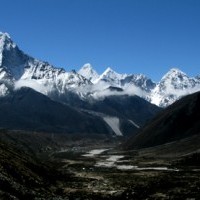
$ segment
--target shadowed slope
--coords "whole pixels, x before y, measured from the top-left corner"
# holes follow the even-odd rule
[[[200,92],[187,96],[176,102],[160,113],[141,130],[138,134],[133,137],[126,143],[126,147],[130,149],[149,147],[159,145],[189,137],[196,134],[200,134]]]
[[[0,99],[0,127],[11,129],[15,129],[37,131],[53,132],[72,133],[109,133],[108,129],[104,122],[100,118],[83,113],[73,108],[63,104],[53,101],[44,95],[33,90],[29,88],[20,88],[22,89],[13,92],[9,95]]]

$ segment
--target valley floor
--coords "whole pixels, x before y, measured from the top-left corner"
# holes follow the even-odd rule
[[[199,175],[200,171],[199,153],[187,154],[192,151],[187,149],[188,152],[183,152],[189,156],[183,157],[182,149],[177,149],[176,154],[172,149],[179,144],[169,144],[153,148],[145,149],[138,151],[123,151],[118,149],[119,141],[111,142],[110,139],[88,140],[81,141],[80,138],[65,138],[65,136],[58,136],[61,138],[56,138],[50,135],[40,135],[36,134],[28,135],[25,133],[15,133],[14,135],[9,133],[3,133],[1,136],[2,144],[0,147],[0,154],[1,158],[0,163],[0,199],[34,199],[75,200],[91,200],[96,199],[100,200],[115,199],[134,199],[138,200],[149,199],[155,200],[160,199],[180,199],[195,200],[200,199],[200,179]],[[39,135],[40,140],[35,141],[34,138],[38,138]],[[184,144],[192,142],[187,140]],[[3,154],[5,149],[8,154]],[[5,144],[9,144],[8,148]],[[200,148],[196,146],[196,149]]]
[[[61,158],[63,165],[62,170],[70,171],[73,175],[74,179],[70,184],[63,187],[63,192],[68,198],[91,199],[200,199],[200,179],[199,175],[200,169],[179,168],[175,165],[171,165],[167,160],[152,158],[145,158],[135,151],[129,152],[123,152],[110,149],[93,149],[88,153],[69,151],[56,153],[53,155],[54,159]]]

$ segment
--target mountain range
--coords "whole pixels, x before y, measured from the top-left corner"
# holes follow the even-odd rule
[[[198,76],[194,77],[190,77],[180,70],[176,68],[172,68],[169,72],[164,75],[160,81],[160,82],[156,83],[149,78],[142,74],[134,75],[136,74],[119,74],[114,71],[110,68],[107,68],[103,74],[99,75],[97,73],[90,64],[86,64],[77,72],[82,75],[88,79],[93,83],[95,89],[93,91],[90,95],[96,98],[100,98],[103,96],[107,96],[113,94],[118,95],[122,94],[135,95],[135,94],[156,105],[160,107],[166,107],[170,105],[182,97],[200,90],[200,77]],[[119,88],[111,92],[107,90],[111,87]]]
[[[85,75],[86,77],[75,71],[67,72],[64,69],[55,67],[46,62],[40,61],[22,52],[18,47],[11,39],[7,33],[0,33],[0,108],[1,112],[0,117],[0,127],[8,129],[21,130],[67,133],[76,133],[115,134],[121,136],[131,134],[137,131],[137,129],[158,112],[160,108],[135,95],[134,96],[128,95],[120,88],[112,85],[103,87],[104,83],[99,80],[99,83],[95,85],[93,82],[95,77],[100,78],[97,74],[93,74],[93,79]],[[90,65],[82,68],[82,73],[90,69]],[[114,95],[117,91],[121,95]],[[105,93],[111,93],[106,96]],[[133,105],[130,110],[130,105]],[[91,70],[90,75],[93,73]],[[104,73],[102,76],[103,81]],[[138,108],[141,108],[138,112]]]
[[[173,68],[162,78],[160,82],[156,83],[143,74],[119,74],[108,67],[102,74],[98,74],[90,64],[86,64],[78,71],[73,70],[68,72],[61,68],[57,68],[48,63],[36,59],[26,54],[15,44],[7,33],[0,33],[0,199],[150,199],[168,198],[175,199],[194,198],[199,199],[200,180],[198,176],[200,163],[199,149],[200,129],[200,76],[190,77],[178,69]],[[103,154],[94,153],[103,150]],[[104,163],[99,167],[97,163]]]
[[[110,68],[108,68],[100,75],[92,68],[91,64],[86,64],[77,72],[74,70],[67,72],[62,68],[56,68],[48,63],[46,62],[40,61],[24,53],[20,50],[7,33],[0,33],[0,96],[4,96],[9,93],[10,88],[19,88],[23,86],[30,87],[37,91],[57,100],[61,100],[65,103],[71,99],[64,98],[67,93],[84,101],[90,101],[104,98],[105,96],[118,95],[131,95],[129,96],[137,95],[154,104],[161,107],[166,107],[182,97],[186,95],[200,90],[200,76],[190,77],[180,70],[175,68],[171,69],[168,73],[164,75],[160,82],[156,83],[146,76],[142,74],[120,74],[114,71]]]
[[[8,33],[0,33],[0,96],[2,115],[1,127],[5,128],[20,129],[27,129],[33,127],[39,131],[78,132],[93,132],[97,133],[101,132],[114,133],[117,135],[128,135],[135,132],[161,110],[159,107],[167,107],[177,100],[186,95],[200,90],[200,76],[194,77],[189,77],[184,73],[178,69],[172,69],[162,78],[160,82],[156,83],[146,76],[142,74],[120,74],[108,67],[100,76],[90,64],[86,64],[78,71],[73,70],[69,72],[62,68],[57,68],[48,63],[36,59],[24,53],[12,40]],[[40,121],[45,114],[49,116],[50,121],[43,123]],[[93,121],[97,122],[99,129],[94,127]],[[80,121],[77,127],[73,129],[72,124],[75,124]],[[57,116],[54,124],[49,123]],[[56,114],[55,108],[59,108],[60,112]],[[28,106],[24,109],[24,105]],[[61,114],[63,109],[63,117]],[[71,115],[71,122],[69,119]]]

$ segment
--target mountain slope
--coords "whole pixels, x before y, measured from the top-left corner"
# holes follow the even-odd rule
[[[53,163],[47,160],[49,156],[44,156],[40,157],[41,154],[45,152],[46,154],[50,150],[54,149],[58,150],[62,146],[62,142],[57,142],[58,140],[62,141],[63,137],[57,134],[57,139],[53,138],[49,134],[39,133],[14,131],[0,130],[0,200],[15,199],[67,199],[62,197],[59,191],[62,187],[59,182],[63,182],[67,185],[71,185],[72,180],[71,175],[66,170],[64,174],[60,170],[60,163],[58,164],[55,162]]]
[[[44,95],[33,90],[29,88],[21,88],[20,90],[14,91],[8,95],[4,97],[0,98],[0,127],[4,128],[37,131],[70,133],[109,133],[109,130],[101,118],[85,114],[73,108],[63,104],[53,101]]]
[[[9,145],[0,141],[0,167],[1,165],[0,172],[0,199],[32,199],[37,196],[38,197],[42,197],[43,195],[50,196],[52,192],[48,189],[50,180],[52,176],[49,169],[45,166],[38,162],[38,160],[34,159],[32,154],[31,156],[24,152],[19,150],[17,150],[16,146]]]
[[[118,120],[119,122],[118,126],[124,136],[128,136],[134,134],[138,129],[138,128],[142,126],[162,109],[135,95],[136,96],[122,95],[115,95],[111,96],[111,95],[105,97],[101,99],[93,100],[88,102],[80,101],[74,101],[73,106],[80,109],[85,112],[95,116],[99,116],[100,117],[106,121],[105,119],[111,119],[115,121]]]
[[[106,97],[100,101],[94,101],[88,108],[88,109],[114,116],[117,116],[126,119],[133,120],[139,126],[141,126],[154,116],[157,113],[161,110],[160,108],[152,104],[137,96],[119,95],[121,96],[110,96]]]
[[[161,112],[151,121],[144,127],[142,129],[138,134],[134,136],[127,142],[126,146],[129,148],[141,148],[154,146],[164,144],[170,142],[176,141],[181,139],[190,137],[197,134],[200,134],[200,92],[198,92],[184,97],[167,108]]]

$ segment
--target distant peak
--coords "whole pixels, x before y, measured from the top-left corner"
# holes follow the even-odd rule
[[[84,64],[82,68],[77,72],[84,77],[89,80],[93,83],[94,82],[98,79],[99,76],[97,72],[95,71],[90,63],[85,63],[87,64]]]
[[[108,71],[112,71],[114,70],[110,67],[109,67],[105,70]]]
[[[100,75],[99,80],[105,80],[109,81],[108,80],[112,82],[115,81],[113,82],[117,82],[118,85],[119,81],[119,80],[123,79],[128,76],[125,74],[120,74],[116,72],[112,69],[109,67]]]
[[[11,48],[15,48],[16,46],[16,45],[12,40],[9,34],[7,33],[0,32],[0,47],[1,51],[2,51],[4,47],[8,49]]]
[[[180,70],[181,69],[176,68],[171,68],[168,73],[185,73]]]
[[[187,76],[184,72],[177,68],[173,68],[171,69],[164,75],[162,79],[166,79],[166,78],[178,76],[182,75],[183,76]]]
[[[120,78],[118,77],[122,78],[127,76],[127,74],[120,74],[113,70],[112,68],[108,67],[103,73],[101,76],[103,75],[104,76],[114,76]]]
[[[0,32],[0,38],[7,38],[11,39],[10,35],[6,32],[4,33],[5,32]]]
[[[89,63],[87,63],[83,65],[82,69],[93,69],[91,64]]]
[[[104,72],[103,74],[106,74],[112,72],[116,73],[112,68],[108,67]]]
[[[80,74],[91,73],[96,73],[96,71],[95,71],[90,63],[86,63],[86,65],[85,63],[79,71]]]
[[[77,72],[84,76],[86,76],[90,74],[97,74],[97,72],[95,71],[90,63],[85,63],[87,64],[82,65],[84,66]]]
[[[3,44],[7,42],[8,43],[13,43],[9,34],[7,33],[0,32],[0,44]]]

